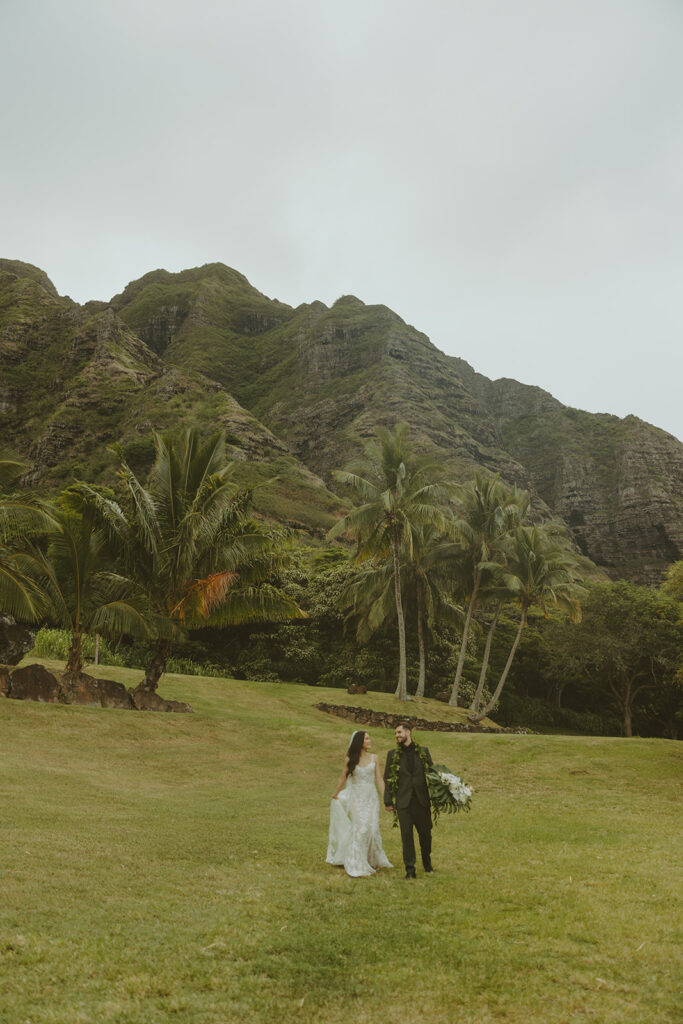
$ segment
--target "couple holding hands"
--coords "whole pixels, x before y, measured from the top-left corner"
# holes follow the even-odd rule
[[[430,796],[426,773],[432,762],[428,749],[413,743],[411,725],[403,722],[395,730],[397,747],[388,752],[383,776],[376,755],[371,753],[372,742],[368,733],[362,730],[353,732],[344,767],[331,802],[328,850],[326,859],[328,863],[343,866],[349,876],[358,877],[373,875],[379,867],[392,867],[382,847],[379,822],[380,814],[378,792],[382,796],[386,810],[396,813],[401,833],[406,879],[416,879],[416,859],[414,829],[418,835],[424,873],[432,873]]]

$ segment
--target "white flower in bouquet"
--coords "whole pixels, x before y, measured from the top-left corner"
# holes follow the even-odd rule
[[[473,791],[463,780],[444,765],[433,765],[427,775],[432,809],[435,821],[440,813],[452,813],[461,810],[469,810]]]
[[[439,776],[457,802],[464,804],[472,797],[473,792],[472,788],[466,785],[461,778],[454,774],[449,772],[438,772]]]

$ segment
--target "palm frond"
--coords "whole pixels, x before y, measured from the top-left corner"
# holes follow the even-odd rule
[[[234,587],[229,590],[223,603],[211,614],[208,623],[215,626],[236,625],[249,622],[287,621],[307,617],[305,612],[299,607],[294,599],[277,588],[268,584],[263,584],[257,587]]]

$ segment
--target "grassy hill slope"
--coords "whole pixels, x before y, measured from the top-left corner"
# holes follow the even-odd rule
[[[674,989],[681,952],[675,934],[677,794],[681,754],[674,742],[560,737],[429,734],[430,750],[475,786],[473,811],[438,823],[434,843],[436,874],[407,884],[401,875],[399,835],[382,819],[385,848],[396,867],[370,879],[353,880],[324,863],[329,801],[351,729],[311,706],[340,693],[294,686],[168,676],[163,694],[192,701],[195,715],[160,715],[0,701],[3,898],[0,902],[0,1020],[38,1024],[133,1024],[301,1021],[399,1024],[407,1018],[431,1024],[518,1024],[586,1021],[673,1024],[678,1008]],[[374,749],[383,757],[393,737],[373,729]],[[140,673],[100,669],[132,683]]]

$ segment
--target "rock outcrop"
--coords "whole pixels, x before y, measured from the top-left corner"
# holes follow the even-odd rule
[[[37,701],[49,703],[65,703],[60,682],[52,673],[40,664],[31,664],[26,666],[14,669],[9,676],[9,685],[7,695],[13,699]]]
[[[40,664],[32,664],[18,668],[0,665],[0,695],[13,699],[117,709],[192,713],[192,707],[184,702],[166,700],[157,694],[148,692],[141,697],[141,690],[127,690],[123,684],[113,680],[97,678],[85,673],[53,673]]]
[[[12,616],[0,613],[0,664],[15,665],[21,661],[25,654],[32,650],[35,642],[35,632],[25,626],[18,623]]]
[[[135,708],[130,693],[123,684],[112,680],[96,678],[85,673],[78,675],[63,673],[60,678],[64,703],[108,708],[131,709]]]
[[[177,701],[164,699],[158,694],[140,687],[130,691],[130,695],[132,704],[135,709],[141,711],[152,711],[186,713],[191,713],[193,710],[189,704]]]

